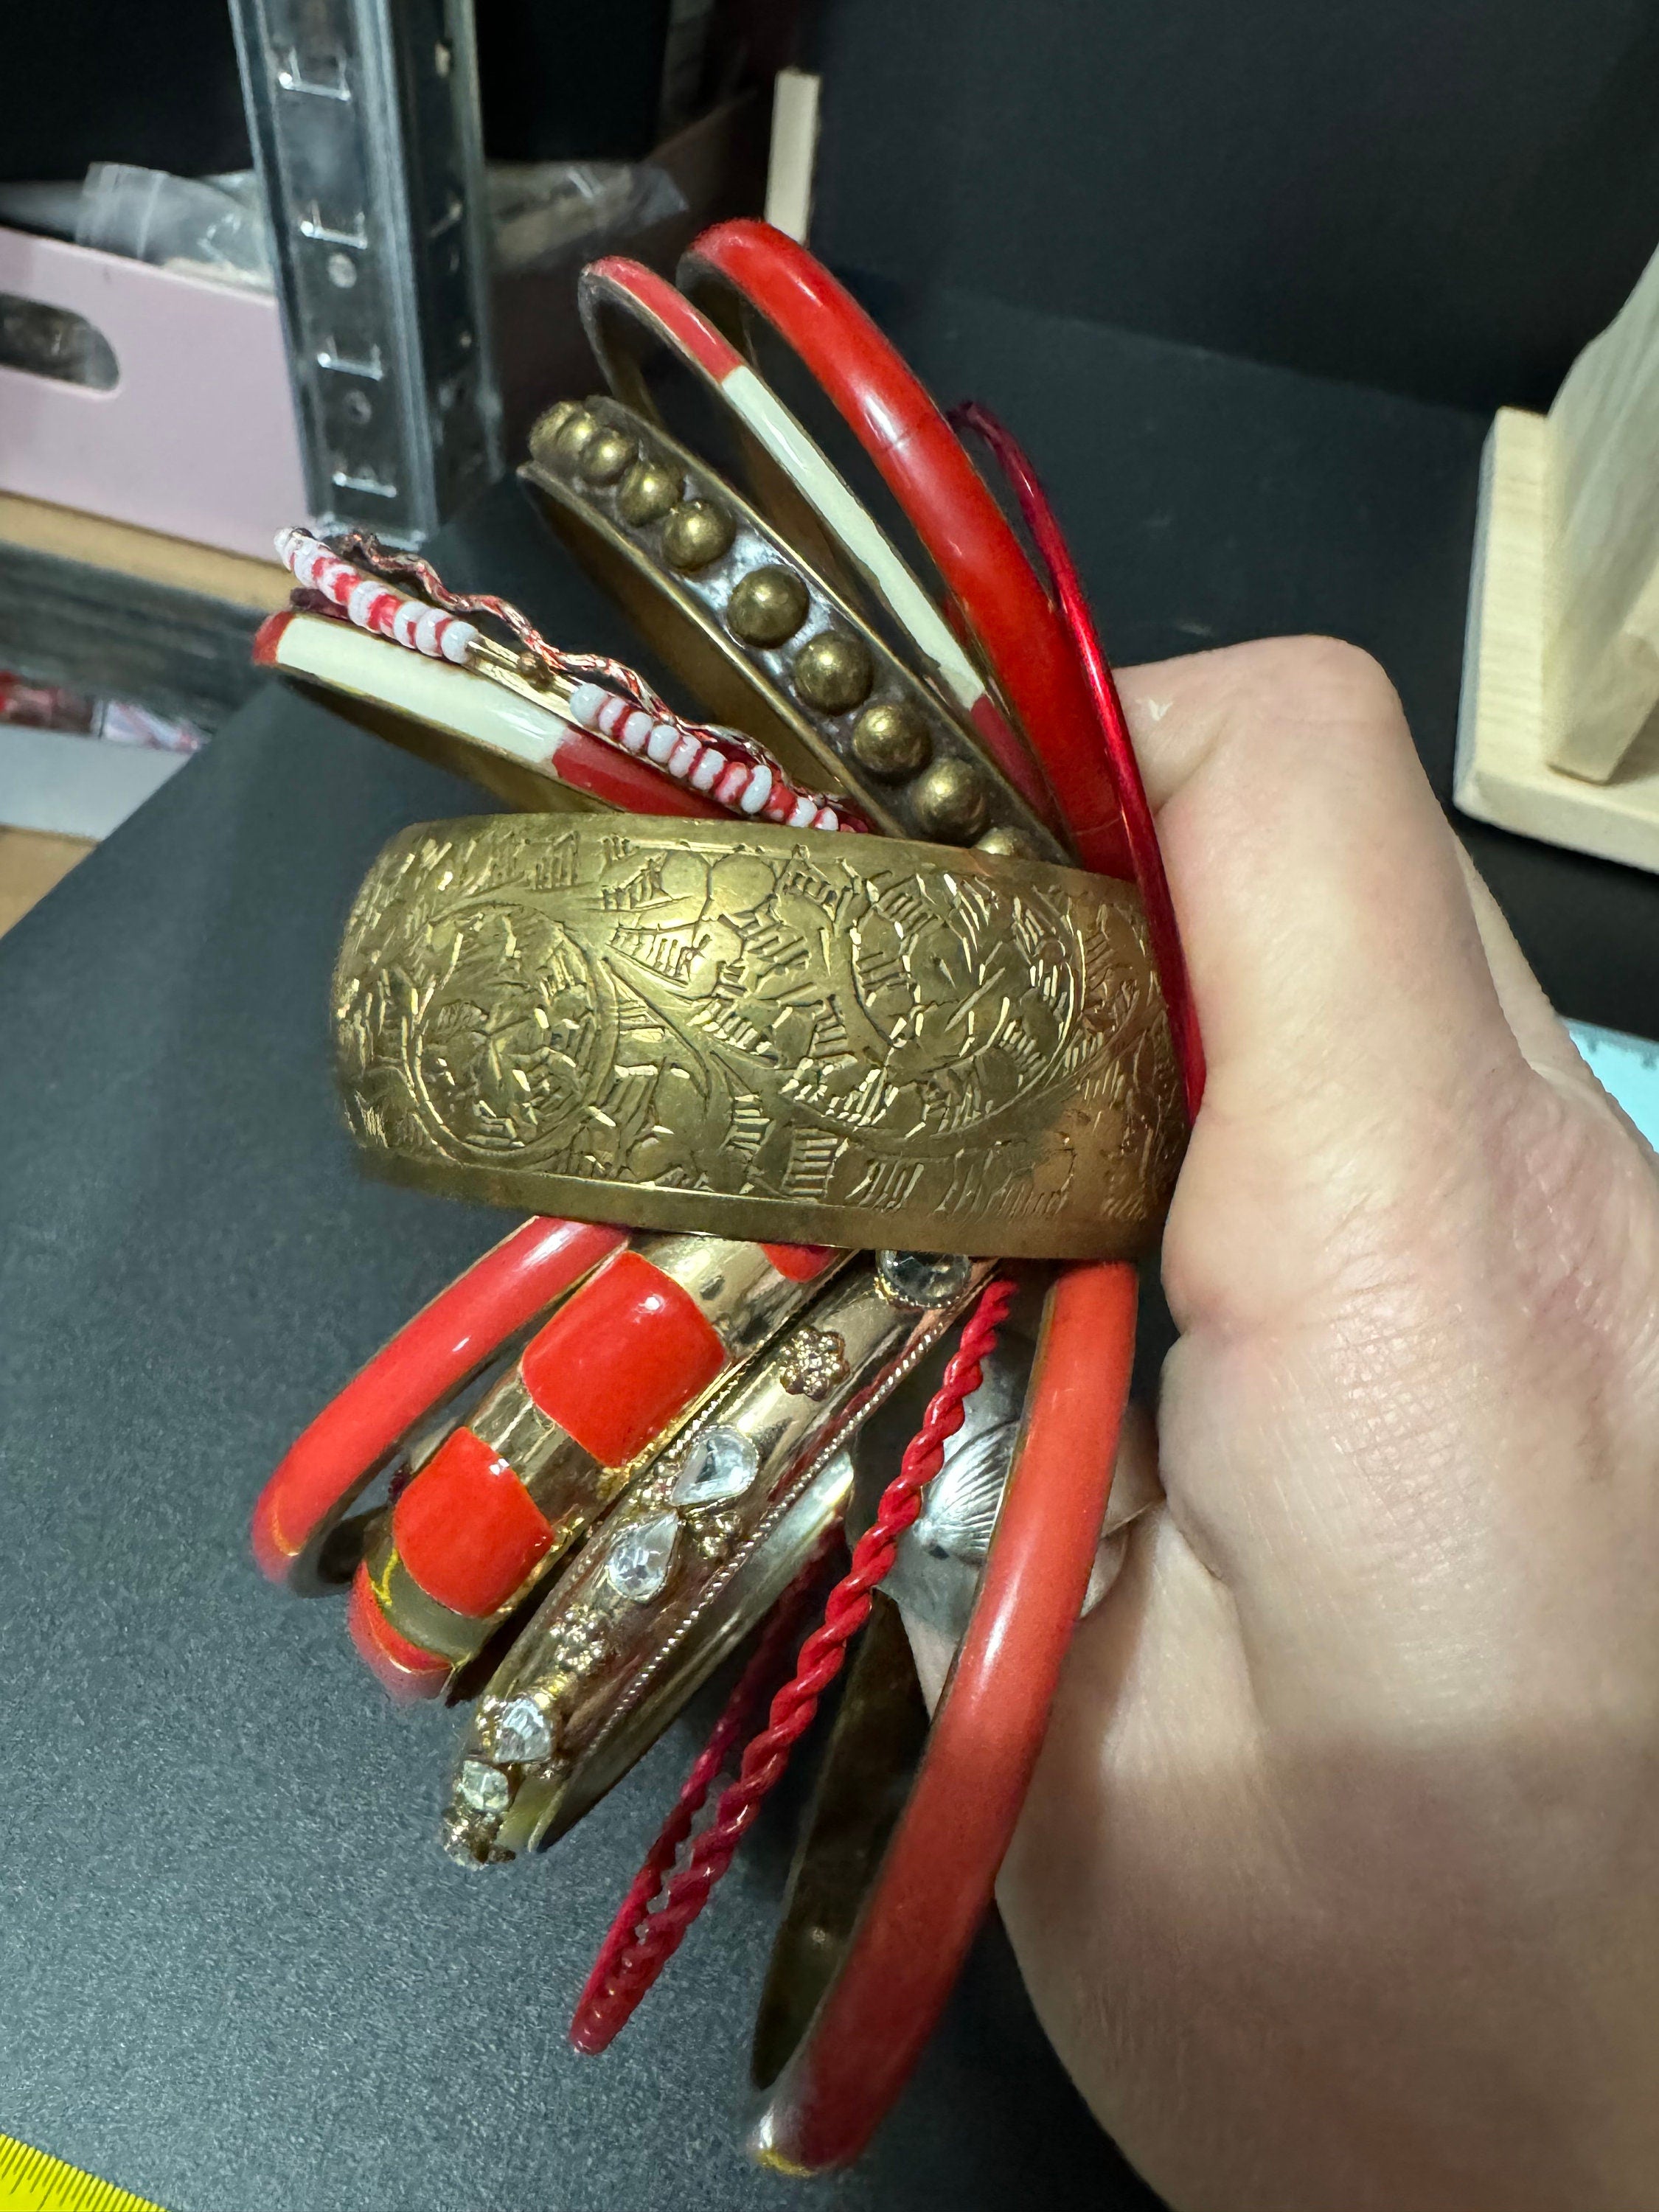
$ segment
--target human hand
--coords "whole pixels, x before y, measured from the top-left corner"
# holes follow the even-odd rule
[[[1130,1530],[1117,1583],[1077,1635],[999,1898],[1039,2014],[1079,2087],[1127,2154],[1180,2212],[1591,2212],[1659,2198],[1659,1186],[1653,1156],[1587,1073],[1430,795],[1393,691],[1365,656],[1322,640],[1246,645],[1127,673],[1122,686],[1158,817],[1209,1058],[1209,1087],[1169,1220],[1163,1273],[1180,1338],[1164,1371],[1155,1449],[1167,1502]]]

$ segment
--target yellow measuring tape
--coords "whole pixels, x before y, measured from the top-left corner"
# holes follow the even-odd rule
[[[0,2134],[0,2212],[159,2212],[159,2209],[136,2196],[5,2136]]]

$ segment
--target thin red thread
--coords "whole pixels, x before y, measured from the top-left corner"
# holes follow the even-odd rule
[[[884,1492],[874,1522],[854,1550],[849,1570],[831,1591],[822,1623],[801,1647],[793,1674],[772,1700],[767,1726],[747,1744],[737,1779],[721,1794],[712,1821],[698,1838],[684,1869],[668,1881],[664,1902],[653,1911],[642,1908],[660,1885],[651,1869],[678,1815],[672,1816],[612,1924],[573,2018],[569,2039],[577,2051],[595,2055],[610,2045],[665,1966],[727,1869],[765,1796],[784,1773],[793,1747],[811,1723],[824,1691],[843,1665],[847,1645],[868,1617],[872,1592],[890,1570],[898,1538],[918,1516],[921,1490],[939,1472],[945,1441],[962,1425],[964,1402],[980,1385],[981,1360],[992,1349],[1018,1285],[1003,1277],[988,1285],[965,1328],[920,1429],[904,1453],[899,1473]]]
[[[608,656],[567,652],[550,644],[515,605],[495,595],[458,593],[446,585],[432,564],[419,556],[384,547],[372,533],[353,530],[325,541],[338,557],[353,561],[382,576],[413,581],[432,604],[453,615],[483,615],[500,622],[528,653],[556,675],[605,675],[656,719],[682,721],[638,673]],[[703,732],[705,726],[687,722],[683,726],[690,732]]]
[[[1196,1117],[1206,1083],[1204,1054],[1182,944],[1156,830],[1116,684],[1098,636],[1079,572],[1056,514],[1022,447],[995,415],[976,401],[951,410],[953,428],[974,431],[985,441],[1013,489],[1078,652],[1101,727],[1103,746],[1116,788],[1180,1067],[1189,1118]]]

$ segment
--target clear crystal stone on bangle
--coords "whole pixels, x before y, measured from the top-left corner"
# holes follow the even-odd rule
[[[670,1511],[620,1529],[611,1547],[605,1565],[606,1578],[618,1595],[635,1603],[647,1603],[659,1595],[665,1585],[672,1567],[678,1530],[678,1516]]]
[[[734,1428],[717,1424],[705,1431],[692,1441],[671,1493],[675,1505],[692,1509],[719,1504],[743,1495],[751,1486],[759,1468],[759,1451],[751,1438]]]

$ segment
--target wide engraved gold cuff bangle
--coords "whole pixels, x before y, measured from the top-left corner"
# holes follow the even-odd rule
[[[642,1470],[548,1596],[497,1671],[469,1730],[446,1824],[447,1846],[480,1863],[522,1851],[565,1832],[641,1756],[694,1690],[767,1611],[846,1500],[850,1464],[830,1467],[860,1421],[914,1370],[982,1280],[984,1267],[943,1273],[949,1295],[932,1309],[898,1304],[867,1262],[838,1279],[783,1334],[758,1366],[726,1388],[688,1430]]]
[[[585,1219],[796,1243],[1041,1257],[1122,1258],[1146,1247],[1166,1206],[1185,1134],[1175,1061],[1136,893],[1122,883],[1056,867],[848,834],[545,816],[465,820],[400,832],[372,868],[349,919],[334,982],[337,1062],[347,1118],[358,1141],[386,1172],[459,1195]]]
[[[891,834],[1061,861],[1067,856],[1054,834],[924,684],[730,486],[682,446],[613,399],[560,403],[531,432],[532,460],[520,471],[540,493],[554,526],[710,713],[753,734],[797,776],[850,791],[872,821]]]

